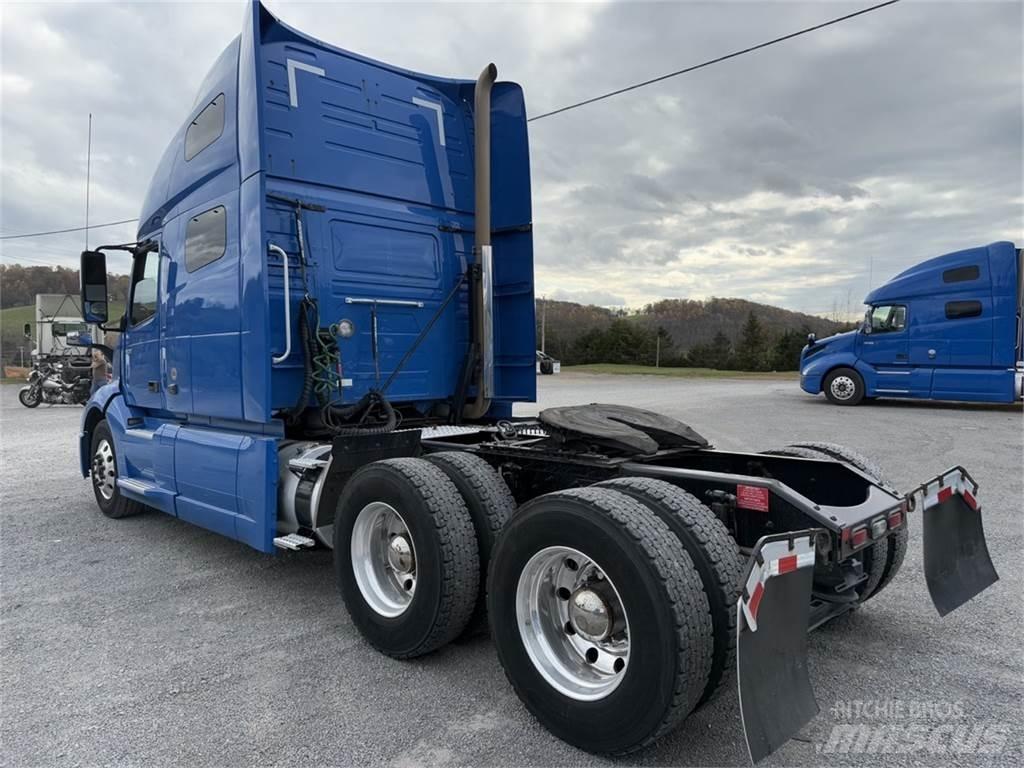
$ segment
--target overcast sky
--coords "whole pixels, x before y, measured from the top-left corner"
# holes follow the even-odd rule
[[[1022,106],[1022,2],[905,2],[778,46],[530,125],[538,296],[633,307],[662,298],[742,297],[815,313],[858,306],[867,290],[905,267],[932,255],[1000,239],[1024,241]],[[0,8],[0,233],[7,235],[82,225],[88,112],[93,112],[92,223],[136,217],[157,160],[192,104],[197,86],[217,55],[240,30],[245,3],[4,3]],[[532,115],[744,47],[873,4],[840,2],[696,2],[597,4],[422,4],[296,3],[277,0],[266,4],[283,21],[337,46],[410,69],[473,79],[487,60],[497,63],[500,78],[522,83]],[[0,242],[4,262],[75,264],[85,238],[80,234]],[[133,240],[133,226],[93,231],[91,243]]]

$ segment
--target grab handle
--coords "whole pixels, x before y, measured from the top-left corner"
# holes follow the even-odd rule
[[[284,282],[284,304],[285,326],[285,334],[286,342],[285,349],[282,355],[272,357],[272,363],[278,364],[284,361],[290,355],[291,347],[290,293],[289,263],[287,253],[277,245],[271,244],[268,247],[270,251],[280,256],[283,262]]]

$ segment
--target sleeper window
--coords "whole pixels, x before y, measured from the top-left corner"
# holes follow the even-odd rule
[[[982,314],[982,305],[980,301],[975,300],[957,301],[945,303],[945,314],[947,319],[959,319],[977,317]]]
[[[220,94],[209,103],[196,117],[189,126],[186,132],[185,141],[185,160],[189,161],[223,134],[224,124],[224,109],[225,99],[224,94]]]
[[[188,272],[192,272],[222,257],[225,251],[227,238],[226,225],[226,211],[224,206],[219,206],[205,212],[189,218],[187,223],[185,245],[185,264]]]

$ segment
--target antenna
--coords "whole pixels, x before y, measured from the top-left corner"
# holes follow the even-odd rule
[[[91,153],[91,130],[92,116],[89,112],[88,119],[87,161],[86,197],[85,195],[85,250],[88,250],[89,244],[89,214],[90,192]]]

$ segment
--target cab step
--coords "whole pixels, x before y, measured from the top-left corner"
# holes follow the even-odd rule
[[[297,551],[315,547],[316,543],[314,539],[296,533],[292,533],[284,536],[274,537],[273,542],[274,546],[283,549]]]

